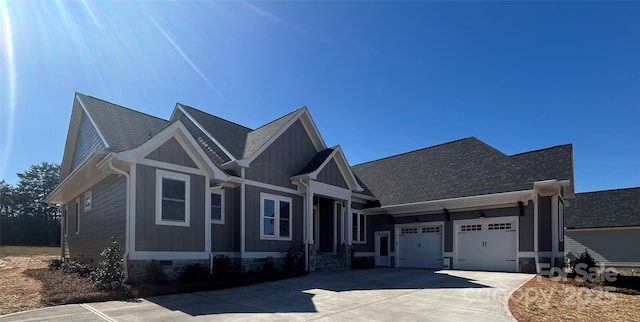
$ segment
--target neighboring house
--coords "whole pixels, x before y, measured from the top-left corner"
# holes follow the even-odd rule
[[[621,267],[640,267],[640,187],[633,188],[581,193],[576,194],[570,205],[565,211],[565,251],[569,259],[573,258],[586,250],[590,253],[595,260],[608,266]]]
[[[61,169],[61,183],[48,198],[48,203],[61,205],[63,215],[62,257],[94,264],[103,247],[112,235],[121,243],[129,277],[139,278],[150,260],[157,260],[170,271],[180,271],[186,264],[197,263],[212,267],[216,255],[228,255],[236,271],[260,270],[266,257],[273,257],[278,265],[282,265],[282,251],[293,250],[303,252],[302,266],[309,271],[349,268],[352,257],[368,257],[378,266],[469,269],[536,272],[550,262],[563,263],[562,218],[564,199],[573,197],[573,165],[571,144],[509,156],[473,137],[350,167],[340,146],[327,147],[306,107],[294,111],[256,129],[247,128],[182,104],[176,104],[170,119],[164,120],[89,96],[76,93]]]

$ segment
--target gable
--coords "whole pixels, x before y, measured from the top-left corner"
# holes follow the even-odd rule
[[[158,161],[174,164],[185,166],[193,168],[199,168],[196,164],[187,153],[176,139],[175,137],[171,137],[171,138],[147,155],[146,154],[145,158]]]
[[[178,107],[176,107],[176,111],[172,120],[182,122],[183,124],[213,163],[219,166],[231,160],[219,146],[194,122]]]
[[[272,143],[254,159],[246,171],[246,177],[249,179],[287,187],[294,187],[291,183],[290,177],[296,175],[317,152],[317,151],[305,128],[299,119],[293,124]]]
[[[318,174],[317,181],[325,183],[330,185],[337,186],[344,188],[349,188],[344,177],[343,176],[334,158],[332,158]]]
[[[84,161],[96,150],[105,148],[106,146],[103,142],[98,132],[85,112],[81,110],[80,122],[73,154],[70,171],[71,172],[79,166]]]

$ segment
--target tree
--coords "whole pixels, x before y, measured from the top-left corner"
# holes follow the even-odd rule
[[[31,165],[29,169],[23,173],[17,174],[19,181],[15,189],[14,200],[21,216],[27,216],[42,220],[45,223],[59,218],[59,212],[57,207],[48,205],[45,200],[48,195],[54,190],[59,181],[59,165],[54,163],[43,162],[36,165]]]
[[[0,180],[0,216],[4,215],[8,217],[11,213],[10,210],[13,206],[13,187],[9,184],[4,181],[5,180]]]
[[[90,275],[90,279],[93,285],[99,290],[118,291],[122,286],[124,276],[123,257],[122,257],[119,244],[113,236],[100,254],[101,259],[96,268]]]

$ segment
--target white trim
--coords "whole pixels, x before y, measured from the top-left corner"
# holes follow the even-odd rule
[[[551,244],[553,258],[555,255],[558,251],[559,242],[558,211],[558,194],[551,197],[551,235]]]
[[[205,215],[204,219],[205,227],[204,225],[205,231],[205,251],[209,253],[211,252],[212,244],[212,229],[211,210],[210,206],[211,200],[211,196],[208,192],[210,188],[209,183],[210,185],[210,178],[205,175],[205,179],[203,184],[205,189],[203,189],[205,197]],[[224,193],[223,195],[222,202],[224,206]],[[224,211],[222,215],[224,219]],[[195,226],[198,227],[197,223]]]
[[[391,205],[366,209],[366,213],[370,214],[385,213],[394,215],[397,214],[406,214],[409,212],[419,212],[424,215],[427,212],[441,213],[444,208],[451,210],[466,209],[474,207],[481,207],[490,206],[494,208],[504,205],[507,206],[517,206],[517,202],[521,201],[526,205],[531,198],[533,190],[526,190],[524,191],[518,191],[456,198],[445,199],[421,202]]]
[[[195,124],[197,128],[198,128],[213,141],[213,143],[217,145],[230,159],[230,161],[233,161],[237,159],[231,154],[231,153],[227,151],[223,145],[221,144],[207,131],[188,113],[183,109],[181,104],[177,103],[176,107],[182,111],[185,116]]]
[[[215,220],[211,217],[211,223],[214,224],[225,224],[225,219],[226,215],[225,208],[225,190],[221,188],[210,188],[209,198],[211,194],[217,194],[221,196],[221,219],[219,220]],[[208,204],[210,209],[211,207],[211,199]]]
[[[75,204],[75,235],[79,235],[80,233],[80,198],[77,198]]]
[[[558,204],[558,225],[556,229],[558,236],[559,243],[560,242],[564,242],[564,221],[565,205],[565,201],[563,197],[559,195],[557,206]]]
[[[150,259],[161,260],[192,260],[209,259],[209,252],[192,252],[170,251],[133,251],[130,255],[130,259],[135,260],[146,260]]]
[[[367,220],[367,215],[365,214],[360,210],[356,209],[352,209],[350,215],[352,219],[351,220],[351,225],[349,228],[352,232],[353,235],[353,214],[357,214],[357,220],[356,224],[357,230],[357,236],[352,236],[352,244],[366,244],[367,230],[366,224]],[[361,226],[363,225],[364,227],[364,239],[360,239]],[[361,219],[364,219],[364,223],[361,222]]]
[[[137,213],[136,209],[137,203],[136,195],[137,187],[137,168],[135,163],[130,165],[129,180],[130,178],[130,202],[128,218],[127,218],[129,225],[129,236],[128,240],[130,253],[135,252],[136,239],[136,219]]]
[[[260,240],[270,240],[291,241],[293,232],[293,205],[292,198],[284,196],[271,194],[263,192],[260,192]],[[273,235],[264,235],[264,227],[265,211],[264,206],[265,200],[270,200],[274,202],[274,213],[273,222],[274,230]],[[282,237],[280,230],[280,202],[285,202],[289,203],[289,228],[288,237]]]
[[[241,168],[240,195],[240,251],[243,252],[246,250],[246,193],[245,172],[246,168]]]
[[[75,96],[84,112],[87,116],[98,134],[105,146],[105,149],[109,148],[110,146],[102,134],[91,116],[88,112],[84,104],[78,95],[77,92]],[[75,146],[74,149],[75,151]]]
[[[293,180],[304,177],[308,177],[316,181],[319,174],[327,165],[331,160],[334,160],[339,170],[342,177],[350,190],[360,192],[365,190],[358,184],[352,171],[340,146],[338,145],[331,148],[334,150],[325,159],[315,170],[309,173],[291,177],[292,181]],[[336,155],[340,157],[336,159]]]
[[[514,272],[518,272],[519,270],[518,253],[519,255],[519,216],[502,216],[499,217],[467,219],[453,220],[452,226],[453,238],[453,269],[458,269],[457,264],[459,255],[458,246],[458,226],[466,224],[474,224],[478,223],[483,224],[498,223],[508,221],[514,221],[515,238],[514,242],[515,244],[515,251],[513,255],[514,260]]]
[[[628,230],[640,230],[640,226],[623,226],[619,227],[605,227],[583,228],[565,228],[565,235],[567,232],[571,232],[592,231],[607,231]]]
[[[69,227],[69,221],[68,204],[65,204],[64,207],[64,221],[65,219],[64,226],[64,237],[68,237]],[[66,245],[66,242],[65,243]]]
[[[310,180],[309,184],[309,188],[310,188],[313,194],[317,194],[337,199],[350,201],[351,194],[350,190],[326,184],[318,181]]]
[[[185,166],[155,160],[143,158],[135,162],[136,163],[157,168],[160,168],[177,172],[189,173],[204,176],[208,174],[208,172],[197,168],[193,168]]]
[[[531,251],[521,251],[517,253],[517,254],[518,257],[522,257],[531,258],[535,257],[535,252]],[[548,257],[548,258],[552,257],[552,252],[550,251],[541,251],[537,253],[539,257]],[[555,257],[564,257],[564,255],[558,255]]]
[[[83,207],[85,212],[91,211],[92,209],[93,202],[92,193],[92,189],[90,189],[84,193],[83,202]],[[87,207],[87,197],[89,200],[89,204]]]
[[[275,185],[248,179],[244,179],[239,177],[230,176],[229,181],[237,183],[243,183],[252,186],[267,189],[283,192],[291,194],[299,195],[302,193],[298,190]],[[240,168],[243,169],[245,168]]]
[[[387,230],[383,231],[375,231],[374,234],[374,266],[377,267],[378,256],[380,243],[378,238],[380,237],[378,236],[387,236],[387,262],[386,267],[391,267],[391,232],[390,230]],[[366,236],[366,231],[365,234]]]
[[[399,243],[400,229],[407,227],[415,227],[436,226],[440,226],[441,240],[441,255],[442,253],[441,261],[441,265],[443,265],[444,254],[445,240],[445,221],[433,221],[431,222],[422,222],[414,223],[394,224],[395,247],[394,258],[395,263],[395,267],[400,267],[400,247]]]
[[[333,248],[334,253],[337,252],[338,238],[338,220],[342,221],[343,217],[342,212],[343,214],[343,205],[342,201],[334,201],[333,213],[334,229],[334,250]],[[344,224],[340,224],[341,228],[340,240],[341,244],[345,244],[344,239],[343,241],[344,233]],[[340,213],[338,210],[338,205],[340,205]]]
[[[156,204],[155,215],[155,225],[162,225],[186,227],[190,227],[190,201],[191,197],[190,188],[190,175],[162,170],[156,168],[155,206]],[[185,211],[184,215],[185,217],[184,221],[178,221],[163,219],[162,212],[163,209],[162,204],[163,199],[162,190],[163,179],[166,179],[181,181],[185,183],[185,198],[184,203]]]

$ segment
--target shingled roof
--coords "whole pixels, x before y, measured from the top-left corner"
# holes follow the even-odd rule
[[[632,188],[601,191],[575,194],[575,199],[570,201],[570,206],[564,211],[565,227],[570,228],[592,228],[609,227],[640,226],[640,187]]]
[[[171,124],[169,121],[102,100],[97,98],[79,93],[77,95],[94,122],[98,130],[103,136],[109,146],[108,150],[115,152],[119,152],[136,148],[146,142],[149,138],[154,136]]]
[[[380,201],[382,206],[446,199],[531,189],[535,181],[545,180],[546,176],[537,173],[476,138],[471,137],[362,164],[352,167],[353,172]]]
[[[310,173],[318,169],[331,154],[334,150],[334,148],[328,148],[326,149],[321,151],[316,154],[305,166],[298,174],[298,175]]]
[[[567,180],[571,180],[573,175],[573,168],[572,170],[573,161],[572,144],[565,144],[538,150],[521,153],[510,156],[510,158],[524,165],[537,173],[544,175],[546,179]]]
[[[241,158],[246,158],[250,156],[262,146],[271,138],[293,118],[300,110],[300,108],[275,120],[264,125],[249,133],[248,133],[244,147],[244,152]]]

